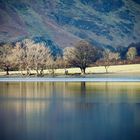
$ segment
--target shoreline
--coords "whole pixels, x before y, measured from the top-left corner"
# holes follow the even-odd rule
[[[140,75],[140,64],[132,64],[128,65],[118,65],[110,66],[108,70],[108,73],[106,73],[105,68],[104,66],[88,67],[86,70],[86,75],[85,73],[84,77],[89,77],[95,75],[128,75],[126,74],[135,75]],[[43,77],[66,77],[64,78],[69,77],[82,77],[84,76],[80,75],[81,72],[79,68],[67,68],[68,74],[69,75],[65,75],[65,70],[63,69],[55,69],[55,75],[53,76],[51,74],[50,75],[48,70],[44,70],[44,75]],[[34,70],[32,70],[30,76],[22,75],[21,76],[21,71],[9,71],[9,76],[8,74],[7,76],[5,71],[0,72],[0,78],[4,78],[4,77],[8,78],[13,77],[24,77],[22,78],[30,77],[36,77],[36,71]],[[26,74],[26,71],[22,71],[23,74]]]
[[[24,78],[26,77],[22,78],[0,78],[0,82],[140,82],[140,77],[138,78],[115,78],[117,77],[111,78],[107,77],[103,78],[86,78],[88,77],[82,78],[83,77],[79,78],[71,78],[73,77],[67,78],[69,77],[65,78],[43,78],[45,77],[40,78],[32,77],[33,78],[29,77]]]

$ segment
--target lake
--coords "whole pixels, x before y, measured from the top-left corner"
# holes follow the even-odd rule
[[[9,81],[5,82],[0,82],[0,140],[139,140],[140,138],[140,82],[90,82],[86,81],[80,82],[81,81],[65,82],[50,82],[16,81],[12,82]]]

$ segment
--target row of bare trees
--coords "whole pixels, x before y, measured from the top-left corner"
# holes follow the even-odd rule
[[[81,69],[81,74],[85,74],[86,68],[93,65],[97,61],[102,61],[102,64],[105,68],[107,73],[109,67],[112,63],[110,62],[114,62],[116,63],[120,59],[120,54],[117,52],[112,52],[108,50],[102,51],[101,51],[87,42],[85,41],[81,41],[77,43],[74,47],[68,47],[63,50],[63,56],[54,57],[52,54],[51,50],[43,43],[36,43],[32,40],[28,39],[26,39],[21,42],[17,42],[17,43],[13,45],[9,44],[5,44],[0,46],[0,69],[1,69],[5,70],[7,75],[9,74],[9,70],[20,70],[22,74],[23,69],[27,71],[27,75],[31,75],[31,70],[35,70],[37,75],[39,76],[43,75],[43,71],[44,69],[48,69],[51,74],[55,74],[55,69],[60,68],[65,68],[65,73],[67,73],[66,68],[69,67],[77,67]],[[137,54],[137,50],[136,49],[132,47],[131,49],[130,47],[126,55],[127,59],[131,60],[135,58]]]
[[[14,45],[16,46],[11,46],[10,44],[6,44],[6,45],[0,47],[0,66],[5,70],[6,70],[8,76],[10,68],[11,69],[16,69],[21,71],[25,70],[27,71],[27,75],[29,75],[31,74],[31,70],[36,70],[37,75],[42,75],[43,73],[44,67],[45,69],[47,65],[48,67],[52,64],[53,58],[51,54],[51,52],[46,46],[44,43],[36,43],[33,41],[29,39],[27,39],[22,42],[18,42]]]

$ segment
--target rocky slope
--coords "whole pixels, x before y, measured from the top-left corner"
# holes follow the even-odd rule
[[[24,38],[33,38],[39,41],[46,41],[48,45],[55,46],[54,49],[58,47],[62,48],[66,47],[71,46],[75,43],[81,39],[84,39],[91,42],[93,44],[98,47],[112,48],[117,48],[118,46],[122,46],[126,47],[130,44],[140,42],[140,0],[111,0],[113,1],[105,0],[50,0],[0,0],[0,42],[10,42],[18,40],[22,40]]]

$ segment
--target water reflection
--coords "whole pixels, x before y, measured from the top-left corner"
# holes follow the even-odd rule
[[[44,139],[51,140],[65,140],[65,139],[69,140],[102,139],[113,139],[111,140],[126,139],[128,140],[133,139],[139,139],[140,137],[140,83],[119,82],[115,83],[105,82],[103,83],[83,82],[20,82],[7,82],[3,83],[0,83],[0,139],[9,140],[9,139],[26,140],[30,139],[39,140],[37,139],[44,140]]]
[[[108,101],[113,102],[117,101],[118,102],[122,101],[127,102],[125,101],[134,102],[139,102],[140,96],[140,84],[139,82],[133,83],[135,82],[116,82],[110,83],[112,82],[103,82],[99,83],[87,82],[48,82],[18,82],[20,83],[15,82],[11,83],[7,82],[8,83],[0,83],[0,99],[5,99],[3,98],[9,99],[13,99],[28,100],[26,99],[35,100],[40,100],[40,99],[44,100],[53,98],[54,99],[56,98],[60,100],[64,99],[73,100],[71,99],[78,100],[82,100],[85,98],[86,101],[93,102],[99,102]]]

